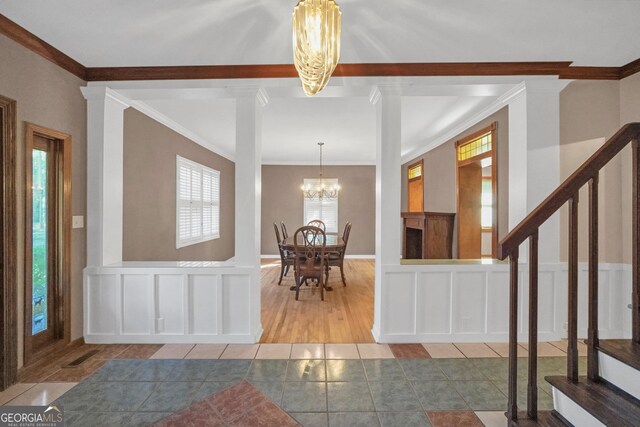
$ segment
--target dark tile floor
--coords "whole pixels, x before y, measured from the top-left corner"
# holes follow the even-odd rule
[[[191,406],[221,395],[244,380],[270,401],[304,426],[412,426],[449,425],[454,419],[460,425],[482,425],[473,411],[502,411],[506,409],[507,373],[507,359],[493,358],[479,359],[395,359],[373,360],[159,360],[114,359],[109,361],[95,373],[54,402],[64,407],[68,426],[110,425],[129,426],[147,426],[182,411],[197,413]],[[565,372],[566,358],[539,358],[539,409],[544,410],[553,409],[550,388],[544,380],[545,375],[559,375]],[[524,408],[526,401],[526,358],[519,358],[519,405]],[[217,409],[216,421],[221,425],[232,425],[240,419],[224,412],[236,410],[222,404]],[[252,408],[244,407],[242,411],[244,423],[261,423]],[[255,405],[267,405],[256,396]],[[242,399],[247,406],[253,403],[251,399]],[[585,359],[581,358],[581,371],[585,369]],[[275,420],[280,416],[274,412]]]

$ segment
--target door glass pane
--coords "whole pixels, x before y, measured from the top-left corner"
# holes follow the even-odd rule
[[[47,247],[47,152],[40,150],[34,149],[32,155],[32,236],[32,329],[32,334],[34,335],[47,329],[47,295],[48,291],[47,280],[47,262],[48,258]]]

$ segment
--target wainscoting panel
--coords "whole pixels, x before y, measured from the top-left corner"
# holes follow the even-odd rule
[[[201,262],[185,263],[154,263],[126,262],[111,266],[86,268],[84,272],[84,337],[86,343],[253,343],[258,341],[262,330],[260,325],[259,308],[255,302],[259,300],[259,287],[252,283],[260,276],[251,268],[236,267],[228,263]]]
[[[374,337],[379,342],[508,342],[509,298],[509,267],[508,263],[476,264],[447,264],[399,265],[382,267],[382,290],[380,333],[376,335],[377,327],[373,328]],[[630,311],[626,306],[631,302],[629,266],[620,264],[599,264],[600,295],[600,315],[599,330],[602,338],[629,337]],[[538,333],[540,341],[555,341],[566,337],[567,311],[567,276],[566,263],[540,264],[538,277],[539,291]],[[527,341],[529,296],[527,264],[520,264],[519,269],[519,320],[518,324],[519,340]],[[579,264],[579,338],[586,338],[587,288],[587,264]]]
[[[120,277],[113,274],[106,274],[102,275],[93,275],[85,276],[85,287],[84,291],[85,307],[90,306],[94,308],[91,311],[85,310],[85,330],[87,334],[94,335],[114,335],[119,333],[117,320],[119,315],[117,309],[121,306],[117,303],[118,287],[117,282]]]

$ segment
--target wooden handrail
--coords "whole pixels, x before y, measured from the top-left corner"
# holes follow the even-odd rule
[[[629,123],[624,126],[615,134],[578,169],[568,178],[501,241],[498,246],[498,258],[503,260],[511,254],[530,236],[534,234],[543,223],[568,201],[601,169],[633,139],[640,139],[640,123]]]
[[[596,381],[600,380],[597,347],[599,341],[598,328],[598,193],[599,171],[628,144],[632,142],[632,232],[633,236],[632,259],[632,340],[640,345],[640,127],[640,123],[631,123],[624,126],[613,136],[501,241],[498,247],[498,257],[502,259],[509,258],[510,264],[509,321],[509,364],[507,417],[510,425],[517,425],[518,413],[518,366],[517,349],[518,327],[518,268],[519,246],[529,238],[529,348],[527,394],[527,417],[534,420],[538,417],[537,399],[538,377],[537,373],[538,305],[538,245],[539,227],[565,203],[569,205],[567,277],[567,379],[574,383],[579,382],[578,355],[578,219],[579,190],[588,183],[589,187],[589,268],[588,281],[587,376],[589,380]]]

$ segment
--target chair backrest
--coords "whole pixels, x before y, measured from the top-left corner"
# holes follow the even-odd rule
[[[324,233],[326,231],[326,227],[324,222],[320,220],[316,219],[311,221],[306,225],[311,226],[321,228]]]
[[[326,244],[326,234],[321,228],[312,226],[304,226],[296,230],[293,237],[295,257],[298,268],[302,270],[312,270],[315,264],[319,261],[320,265],[324,265],[324,259]]]
[[[283,239],[289,238],[288,237],[288,233],[284,222],[282,220],[281,222],[281,226]]]
[[[280,238],[280,233],[277,224],[274,222],[273,224],[276,237],[277,242],[279,247],[280,247],[281,242],[282,242]]]
[[[344,229],[343,234],[343,240],[345,244],[345,248],[346,247],[349,237],[352,225],[352,223],[351,222],[347,222]]]

